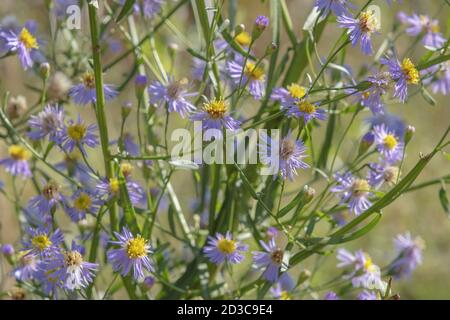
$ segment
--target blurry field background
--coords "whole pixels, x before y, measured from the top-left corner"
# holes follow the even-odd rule
[[[393,290],[400,293],[402,298],[419,299],[450,299],[450,221],[439,204],[438,195],[439,184],[426,189],[406,194],[384,210],[384,216],[375,229],[363,238],[348,244],[347,248],[352,250],[360,248],[368,252],[376,263],[382,266],[392,260],[394,252],[392,240],[395,235],[409,230],[414,235],[420,235],[426,242],[423,265],[418,268],[411,279],[394,282]],[[425,154],[431,150],[450,122],[450,108],[448,97],[436,95],[437,106],[430,106],[418,93],[404,105],[390,105],[388,109],[416,127],[416,134],[408,147],[407,157],[405,161],[404,172],[409,171],[416,162],[421,151]],[[449,7],[439,0],[403,0],[401,4],[395,3],[390,9],[384,0],[375,0],[374,4],[379,5],[382,10],[382,36],[374,36],[375,49],[381,43],[383,38],[392,28],[396,13],[402,10],[409,14],[413,12],[427,14],[440,20],[441,30],[447,37],[449,33],[450,11]],[[15,15],[21,24],[29,19],[35,19],[39,24],[38,34],[45,39],[50,36],[48,14],[43,1],[35,0],[0,0],[0,19],[8,15]],[[21,68],[16,57],[12,57],[5,60],[0,60],[0,92],[2,96],[6,89],[14,96],[20,94],[26,96],[29,104],[33,104],[38,96],[25,88],[24,83],[40,86],[39,79],[26,74]],[[188,54],[183,52],[185,48],[168,28],[164,27],[160,33],[157,45],[164,64],[169,65],[167,44],[177,42],[180,48],[177,58],[175,73],[178,77],[189,76],[191,61]],[[18,242],[18,226],[14,211],[9,202],[0,195],[0,220],[1,226],[0,243]],[[251,0],[237,1],[239,7],[237,23],[244,23],[250,30],[253,19],[259,14],[269,15],[268,1]],[[118,133],[120,105],[128,99],[134,100],[134,87],[130,87],[106,107],[113,111],[108,113],[109,119],[110,138],[115,139]],[[192,13],[187,6],[171,19],[192,43],[198,43],[198,34]],[[192,200],[194,188],[185,186],[193,181],[188,173],[176,173],[172,180],[185,212],[189,212],[189,205]],[[294,27],[300,38],[302,25],[313,5],[313,1],[287,0]],[[450,173],[450,163],[443,155],[438,154],[420,176],[417,182],[429,180]],[[325,57],[341,32],[334,24],[329,24],[323,35],[318,47],[321,55]],[[326,266],[319,271],[313,280],[313,284],[321,284],[338,275],[335,265],[336,261],[334,254],[326,260]],[[346,61],[355,70],[371,60],[361,54],[359,48],[353,50],[348,47]],[[124,62],[106,74],[106,83],[119,84],[130,67]],[[344,155],[353,150],[362,132],[362,126],[355,125],[340,155]],[[401,55],[415,39],[404,34],[395,45]],[[261,55],[270,41],[272,32],[268,31],[258,42],[256,55]],[[306,180],[306,176],[300,175],[295,182],[287,184],[287,192],[297,190]],[[87,43],[88,24],[85,16],[78,36]],[[79,110],[90,123],[95,121],[94,114],[86,107]],[[171,117],[171,127],[176,128],[185,124],[177,115]],[[0,168],[0,179],[8,186],[12,179]],[[323,126],[313,138],[319,147],[322,142],[321,136],[325,131]],[[289,44],[284,33],[279,49],[284,52]],[[426,51],[419,45],[413,57],[416,61]],[[91,163],[101,165],[100,158],[94,153],[90,155]],[[314,258],[309,258],[304,267],[313,268]],[[366,1],[355,0],[351,1],[360,8]],[[0,154],[4,154],[7,147],[0,141]],[[54,150],[51,155],[55,163],[60,158]],[[254,104],[247,100],[248,115]],[[341,122],[341,134],[349,117]],[[27,200],[33,194],[26,191],[23,200]],[[113,55],[107,53],[104,60],[108,61]],[[363,120],[367,113],[358,119]],[[132,60],[127,60],[131,66]]]

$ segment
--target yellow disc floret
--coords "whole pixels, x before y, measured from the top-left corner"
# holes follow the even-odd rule
[[[28,151],[24,148],[22,146],[16,145],[11,145],[8,151],[11,158],[17,161],[21,161],[26,160],[28,159],[30,155]]]
[[[126,252],[129,258],[132,259],[142,258],[146,256],[147,252],[146,244],[146,240],[140,236],[139,235],[135,238],[129,239],[126,245]]]
[[[68,126],[67,131],[68,136],[73,140],[76,142],[80,142],[85,136],[87,129],[85,125],[80,123],[76,123],[78,124],[75,124]]]
[[[49,239],[47,235],[43,234],[39,234],[39,235],[34,236],[31,241],[32,246],[40,251],[42,251],[47,248],[51,246],[52,244],[51,240]]]
[[[74,206],[77,210],[81,211],[85,211],[87,210],[91,207],[92,203],[92,201],[90,197],[87,193],[83,192],[81,192],[78,197],[74,200]]]
[[[369,191],[370,190],[370,186],[367,180],[363,179],[357,179],[353,182],[352,187],[352,195],[358,197],[366,195]]]
[[[249,33],[244,31],[240,33],[235,37],[236,42],[240,44],[242,46],[247,46],[249,45],[251,41],[251,37]]]
[[[247,62],[245,67],[244,70],[245,75],[250,78],[254,80],[263,80],[265,76],[264,71],[263,69],[257,66],[253,63],[251,62]]]
[[[298,108],[300,112],[308,114],[314,114],[316,110],[316,107],[308,101],[304,100],[297,103]]]
[[[419,73],[415,66],[409,58],[405,58],[402,62],[401,67],[402,71],[406,77],[407,79],[408,84],[417,84],[419,81]]]
[[[373,12],[374,11],[365,11],[360,14],[359,20],[359,24],[362,31],[366,33],[372,33],[378,31],[380,28],[380,24],[378,20],[375,16]]]
[[[383,142],[384,145],[387,149],[392,150],[397,146],[398,142],[395,136],[391,134],[388,134],[384,137]]]
[[[223,117],[227,110],[227,103],[221,98],[219,99],[215,99],[204,104],[204,110],[209,114],[211,118],[216,119],[224,118]]]
[[[295,83],[293,83],[289,85],[288,84],[287,89],[291,97],[296,99],[300,99],[304,97],[306,92],[305,88]]]
[[[233,240],[224,238],[219,240],[218,239],[217,246],[218,250],[222,253],[225,254],[229,254],[233,253],[236,249],[236,242]]]
[[[113,194],[117,194],[119,191],[119,182],[117,178],[112,178],[111,180],[110,178],[109,185],[110,190]]]
[[[23,28],[20,33],[18,39],[19,37],[19,40],[28,50],[33,49],[38,49],[39,47],[37,41],[37,39],[31,34],[27,28]]]

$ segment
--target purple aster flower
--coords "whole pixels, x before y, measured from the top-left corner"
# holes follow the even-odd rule
[[[276,245],[274,237],[266,244],[264,241],[260,240],[260,246],[266,251],[264,252],[256,251],[252,252],[253,256],[254,268],[264,270],[262,275],[264,279],[270,282],[274,283],[278,281],[279,277],[279,271],[282,265],[283,260],[284,252],[281,248]]]
[[[280,275],[280,276],[278,280],[274,286],[270,290],[274,298],[281,300],[292,300],[291,291],[295,288],[295,284],[291,276],[286,272],[285,272]]]
[[[6,171],[10,173],[11,175],[15,176],[22,175],[24,178],[32,176],[29,166],[28,160],[30,157],[30,152],[22,146],[18,145],[11,145],[8,150],[9,156],[6,158],[0,160],[0,165],[4,166]]]
[[[375,188],[380,188],[384,184],[392,185],[397,183],[400,174],[399,167],[391,165],[389,162],[384,161],[380,163],[369,163],[369,169],[368,178],[369,184]]]
[[[240,243],[233,239],[231,232],[228,231],[225,236],[217,232],[216,237],[208,236],[208,244],[203,250],[203,251],[210,261],[218,265],[225,261],[229,262],[233,264],[239,264],[244,259],[244,255],[242,253],[248,250],[248,246]]]
[[[376,291],[372,291],[364,290],[362,292],[358,294],[358,300],[380,300],[380,296],[378,295]]]
[[[263,15],[260,15],[255,19],[254,26],[258,33],[262,32],[269,24],[269,18]]]
[[[4,244],[0,246],[1,250],[1,253],[5,256],[9,257],[13,255],[15,251],[13,246],[10,244]]]
[[[98,197],[102,197],[106,196],[108,200],[115,196],[120,196],[120,191],[119,180],[116,178],[107,179],[105,178],[97,184],[96,188]],[[141,186],[137,183],[131,180],[127,180],[126,185],[129,197],[131,202],[133,206],[137,206],[145,201],[146,197],[145,192]]]
[[[397,252],[397,257],[391,265],[389,272],[397,278],[404,277],[410,277],[412,273],[422,262],[422,252],[425,246],[424,241],[420,237],[412,238],[410,233],[409,232],[397,235],[394,240],[394,244],[396,248]]]
[[[367,55],[371,55],[373,51],[371,40],[371,35],[378,32],[380,28],[379,22],[372,11],[365,11],[360,13],[360,14],[357,18],[353,18],[346,15],[342,15],[337,17],[337,21],[342,28],[348,28],[347,34],[349,34],[349,39],[354,47],[360,40],[361,51]]]
[[[440,31],[439,25],[439,21],[431,18],[425,15],[419,15],[415,13],[410,16],[403,12],[398,12],[398,18],[402,23],[407,25],[406,33],[411,36],[416,37],[423,33],[422,43],[427,47],[434,49],[439,49],[443,47],[446,41],[445,37],[444,37]]]
[[[86,105],[90,103],[96,103],[96,94],[95,77],[92,72],[85,72],[80,79],[80,83],[72,87],[69,91],[69,95],[73,100],[77,104],[82,105]],[[103,86],[104,97],[107,102],[113,99],[118,95],[118,91],[111,85],[105,83]]]
[[[354,176],[349,172],[342,175],[340,174],[335,174],[335,178],[337,185],[331,188],[331,192],[335,193],[340,194],[341,199],[341,203],[348,203],[349,208],[355,215],[359,215],[370,207],[372,203],[367,199],[373,195],[370,191],[371,187],[368,181],[364,179],[358,178]]]
[[[61,252],[51,259],[44,262],[43,267],[51,276],[55,278],[58,283],[62,283],[64,287],[69,290],[77,290],[82,288],[86,288],[89,284],[93,282],[94,275],[98,268],[98,264],[84,261],[83,256],[85,252],[84,247],[77,245],[74,240],[70,250]]]
[[[76,145],[85,156],[86,154],[85,145],[91,148],[95,148],[98,144],[98,139],[95,133],[97,126],[93,124],[88,126],[84,123],[79,114],[77,122],[70,120],[68,125],[63,128],[62,141],[62,147],[65,151],[71,153],[74,149]]]
[[[330,291],[326,293],[324,297],[324,300],[340,300],[336,293],[332,291]]]
[[[394,97],[398,97],[402,103],[406,101],[408,89],[408,85],[413,84],[418,84],[420,80],[419,73],[415,66],[409,58],[404,58],[401,64],[396,58],[388,59],[383,58],[379,62],[388,66],[391,78],[396,82],[394,90]]]
[[[445,62],[428,68],[421,71],[421,74],[425,76],[429,76],[422,82],[426,85],[430,85],[432,90],[435,94],[439,92],[444,95],[450,94],[450,61]]]
[[[42,189],[42,193],[30,199],[29,204],[29,208],[37,208],[39,214],[42,215],[50,214],[53,209],[55,208],[58,203],[65,203],[65,198],[60,194],[59,189],[59,185],[55,182],[52,181],[44,185]]]
[[[244,61],[239,63],[234,61],[229,61],[227,64],[227,68],[229,76],[236,87],[240,88],[243,86],[248,86],[249,93],[253,96],[254,99],[259,100],[264,96],[265,92],[265,73],[263,69],[251,61],[247,61],[245,66],[243,66]]]
[[[61,231],[57,229],[53,232],[48,228],[44,228],[40,227],[38,228],[28,228],[27,231],[29,238],[22,242],[23,246],[22,251],[28,251],[27,254],[28,256],[29,254],[41,257],[46,257],[50,256],[59,250],[58,246],[64,241],[64,237]]]
[[[305,88],[295,83],[292,83],[285,88],[281,87],[276,88],[273,90],[270,98],[275,101],[279,101],[282,109],[286,109],[297,102],[305,96],[306,92]]]
[[[20,281],[28,281],[34,278],[38,269],[39,262],[37,256],[30,254],[26,251],[22,251],[18,253],[18,261],[16,266],[13,271],[13,274],[16,279]]]
[[[33,21],[28,21],[20,31],[21,32],[17,32],[10,30],[2,36],[5,38],[5,47],[8,51],[13,52],[17,54],[24,70],[26,70],[33,66],[34,59],[33,55],[36,53],[39,48],[39,43],[35,35],[37,24]]]
[[[190,119],[193,121],[202,121],[202,129],[216,129],[220,130],[225,129],[231,130],[233,131],[239,129],[241,123],[230,116],[225,113],[227,113],[228,105],[223,99],[219,98],[204,103],[203,110],[198,112],[191,115]]]
[[[327,117],[325,110],[324,110],[304,99],[297,101],[286,109],[286,115],[291,116],[298,118],[303,118],[305,124],[314,119],[321,120],[325,120]]]
[[[161,11],[162,4],[164,3],[164,0],[143,0],[142,3],[142,12],[145,18],[150,19],[151,19],[155,18],[157,14]]]
[[[348,11],[347,6],[352,7],[348,2],[347,0],[316,0],[315,6],[317,7],[318,11],[322,11],[322,16],[327,16],[331,10],[336,16],[341,16],[345,14],[348,15]]]
[[[29,137],[34,140],[38,140],[48,136],[49,140],[59,144],[61,139],[61,135],[64,124],[64,113],[63,109],[56,105],[47,105],[44,110],[40,112],[36,115],[32,115],[29,120],[28,124],[31,130],[27,133]]]
[[[390,163],[394,163],[402,158],[404,148],[404,144],[397,135],[383,124],[373,127],[373,132],[375,139],[375,144],[379,153],[384,157],[386,161]]]
[[[371,125],[372,130],[375,126],[384,125],[390,130],[395,133],[399,137],[404,137],[406,130],[405,124],[402,118],[394,114],[387,112],[381,114],[376,114],[366,119],[366,122]]]
[[[85,219],[88,213],[95,215],[98,211],[99,207],[102,203],[102,201],[96,199],[94,195],[90,192],[86,190],[78,189],[72,196],[72,206],[66,205],[66,210],[72,221],[77,222]]]
[[[276,238],[279,234],[279,230],[275,227],[272,226],[267,229],[266,234],[269,239],[272,238]]]
[[[148,254],[152,253],[147,240],[138,235],[135,238],[125,226],[121,233],[113,232],[118,240],[119,241],[110,241],[114,245],[121,246],[117,249],[110,249],[107,253],[108,260],[112,265],[114,271],[119,272],[124,276],[130,273],[132,267],[133,269],[133,275],[134,279],[139,281],[144,279],[144,269],[150,272],[153,272],[154,268]]]
[[[373,114],[382,114],[386,111],[384,105],[382,101],[382,97],[387,91],[391,82],[390,74],[386,72],[380,73],[368,77],[367,81],[371,83],[369,88],[361,92],[359,92],[353,89],[347,90],[348,93],[354,92],[358,99],[358,101],[361,105],[370,109]]]
[[[285,137],[280,140],[282,141],[275,141],[265,134],[260,135],[261,142],[259,145],[259,152],[261,160],[263,164],[270,164],[277,163],[279,170],[283,179],[289,178],[292,181],[297,174],[297,169],[305,169],[309,168],[309,165],[305,163],[302,159],[306,157],[306,148],[301,140],[294,140],[290,133]],[[271,150],[278,149],[278,154],[271,154]]]
[[[171,78],[166,86],[158,81],[154,82],[149,86],[148,90],[150,97],[150,103],[160,106],[167,103],[169,112],[178,112],[183,118],[196,109],[194,105],[186,99],[188,98],[197,95],[197,93],[189,93],[186,88],[187,83],[187,79],[184,79],[176,81],[172,78]]]

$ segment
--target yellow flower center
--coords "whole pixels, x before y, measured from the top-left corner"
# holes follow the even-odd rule
[[[265,76],[264,74],[264,70],[262,68],[258,67],[253,63],[251,62],[247,62],[245,67],[244,70],[245,75],[253,79],[254,80],[263,80]]]
[[[37,41],[37,39],[31,34],[27,28],[23,28],[21,31],[21,33],[19,35],[19,41],[25,46],[27,50],[34,49],[38,49],[39,47]]]
[[[229,254],[233,253],[236,249],[236,243],[234,240],[226,239],[225,238],[223,239],[218,240],[217,244],[217,248],[224,254]]]
[[[249,33],[244,31],[240,33],[235,37],[236,42],[240,44],[242,46],[247,46],[249,45],[251,41],[251,37]]]
[[[9,148],[9,154],[11,158],[17,161],[21,161],[26,160],[28,159],[30,155],[28,151],[24,148],[22,146],[16,145],[11,145]]]
[[[83,192],[81,192],[79,196],[74,200],[74,206],[77,210],[81,211],[85,211],[89,209],[91,207],[92,203],[92,201],[89,195]]]
[[[284,253],[283,252],[281,249],[276,249],[271,255],[271,257],[272,261],[276,264],[281,265],[283,258]]]
[[[419,81],[419,73],[415,66],[409,58],[405,58],[402,62],[401,67],[402,71],[405,75],[407,79],[408,84],[417,84]]]
[[[83,124],[72,124],[74,125],[70,125],[67,129],[67,133],[70,138],[76,142],[80,142],[85,136],[87,129],[85,125]]]
[[[353,182],[352,187],[352,194],[357,197],[366,195],[370,188],[368,181],[364,179],[357,179]]]
[[[282,291],[280,296],[280,300],[291,300],[292,298],[290,294],[288,294],[290,293],[286,291]]]
[[[369,272],[375,272],[376,268],[376,267],[373,263],[372,259],[367,254],[366,256],[366,260],[364,264],[364,269]]]
[[[120,169],[123,175],[126,177],[130,176],[134,168],[130,163],[121,163],[120,165]]]
[[[298,108],[300,112],[308,114],[312,114],[315,113],[316,109],[316,107],[308,101],[304,100],[297,103]]]
[[[363,32],[368,33],[372,33],[380,29],[380,25],[378,19],[377,19],[372,11],[365,11],[360,14],[359,21],[360,27]]]
[[[290,96],[296,99],[300,99],[304,97],[306,92],[305,88],[297,84],[293,83],[288,86],[287,85],[287,89],[289,92]]]
[[[440,32],[440,28],[438,23],[432,23],[431,22],[430,27],[431,32],[435,33],[439,33]]]
[[[95,77],[93,73],[91,72],[87,72],[85,73],[84,73],[81,79],[82,82],[85,87],[90,89],[94,89],[95,87]]]
[[[31,241],[31,242],[33,246],[34,247],[40,251],[42,251],[52,245],[52,243],[48,236],[44,234],[42,234],[35,236]]]
[[[110,178],[109,186],[112,193],[117,194],[119,191],[119,182],[117,178],[112,178],[111,180]]]
[[[209,114],[211,118],[216,119],[224,118],[223,117],[227,110],[227,104],[224,100],[220,98],[221,99],[216,99],[204,104],[204,110]]]
[[[138,237],[129,240],[126,245],[126,250],[127,254],[130,259],[134,259],[141,258],[145,257],[147,253],[146,248],[146,240],[140,236],[136,236]]]
[[[370,92],[366,91],[367,92],[363,92],[362,95],[364,99],[368,99],[370,95]]]
[[[387,134],[383,140],[383,142],[384,146],[390,150],[392,150],[397,146],[398,142],[394,135],[390,134]]]
[[[83,258],[81,254],[77,251],[69,251],[71,252],[67,252],[64,257],[65,265],[69,267],[74,266],[80,266],[83,262]]]

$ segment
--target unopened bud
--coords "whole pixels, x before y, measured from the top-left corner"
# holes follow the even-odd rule
[[[359,146],[358,155],[362,155],[363,154],[371,147],[374,142],[374,136],[372,132],[367,132],[362,138]]]
[[[136,96],[139,98],[141,96],[148,84],[148,78],[144,75],[137,75],[135,78],[135,86]]]
[[[257,39],[259,37],[269,24],[269,18],[268,18],[265,16],[261,15],[257,17],[255,21],[252,33],[252,37],[253,39]]]
[[[179,48],[178,44],[174,43],[170,43],[168,46],[169,55],[172,57],[174,56],[179,49]]]
[[[245,31],[245,26],[244,24],[240,24],[236,26],[235,29],[235,35],[237,35]]]
[[[406,129],[404,138],[405,142],[405,144],[409,143],[409,142],[413,137],[415,133],[415,127],[411,125],[408,125]]]
[[[314,198],[316,191],[314,188],[310,187],[307,185],[305,185],[303,189],[304,191],[304,202],[305,200],[304,204],[306,204],[308,203]]]
[[[45,80],[47,80],[49,78],[50,72],[50,64],[46,62],[40,64],[39,69],[40,76]]]
[[[143,282],[144,286],[147,290],[151,289],[154,285],[155,284],[155,280],[154,277],[150,276],[149,276],[145,277],[145,278]]]
[[[5,244],[1,246],[1,251],[3,255],[7,257],[12,257],[10,256],[14,255],[14,247],[10,244]]]
[[[128,117],[132,110],[132,104],[129,100],[122,105],[121,112],[122,119],[124,120]]]

